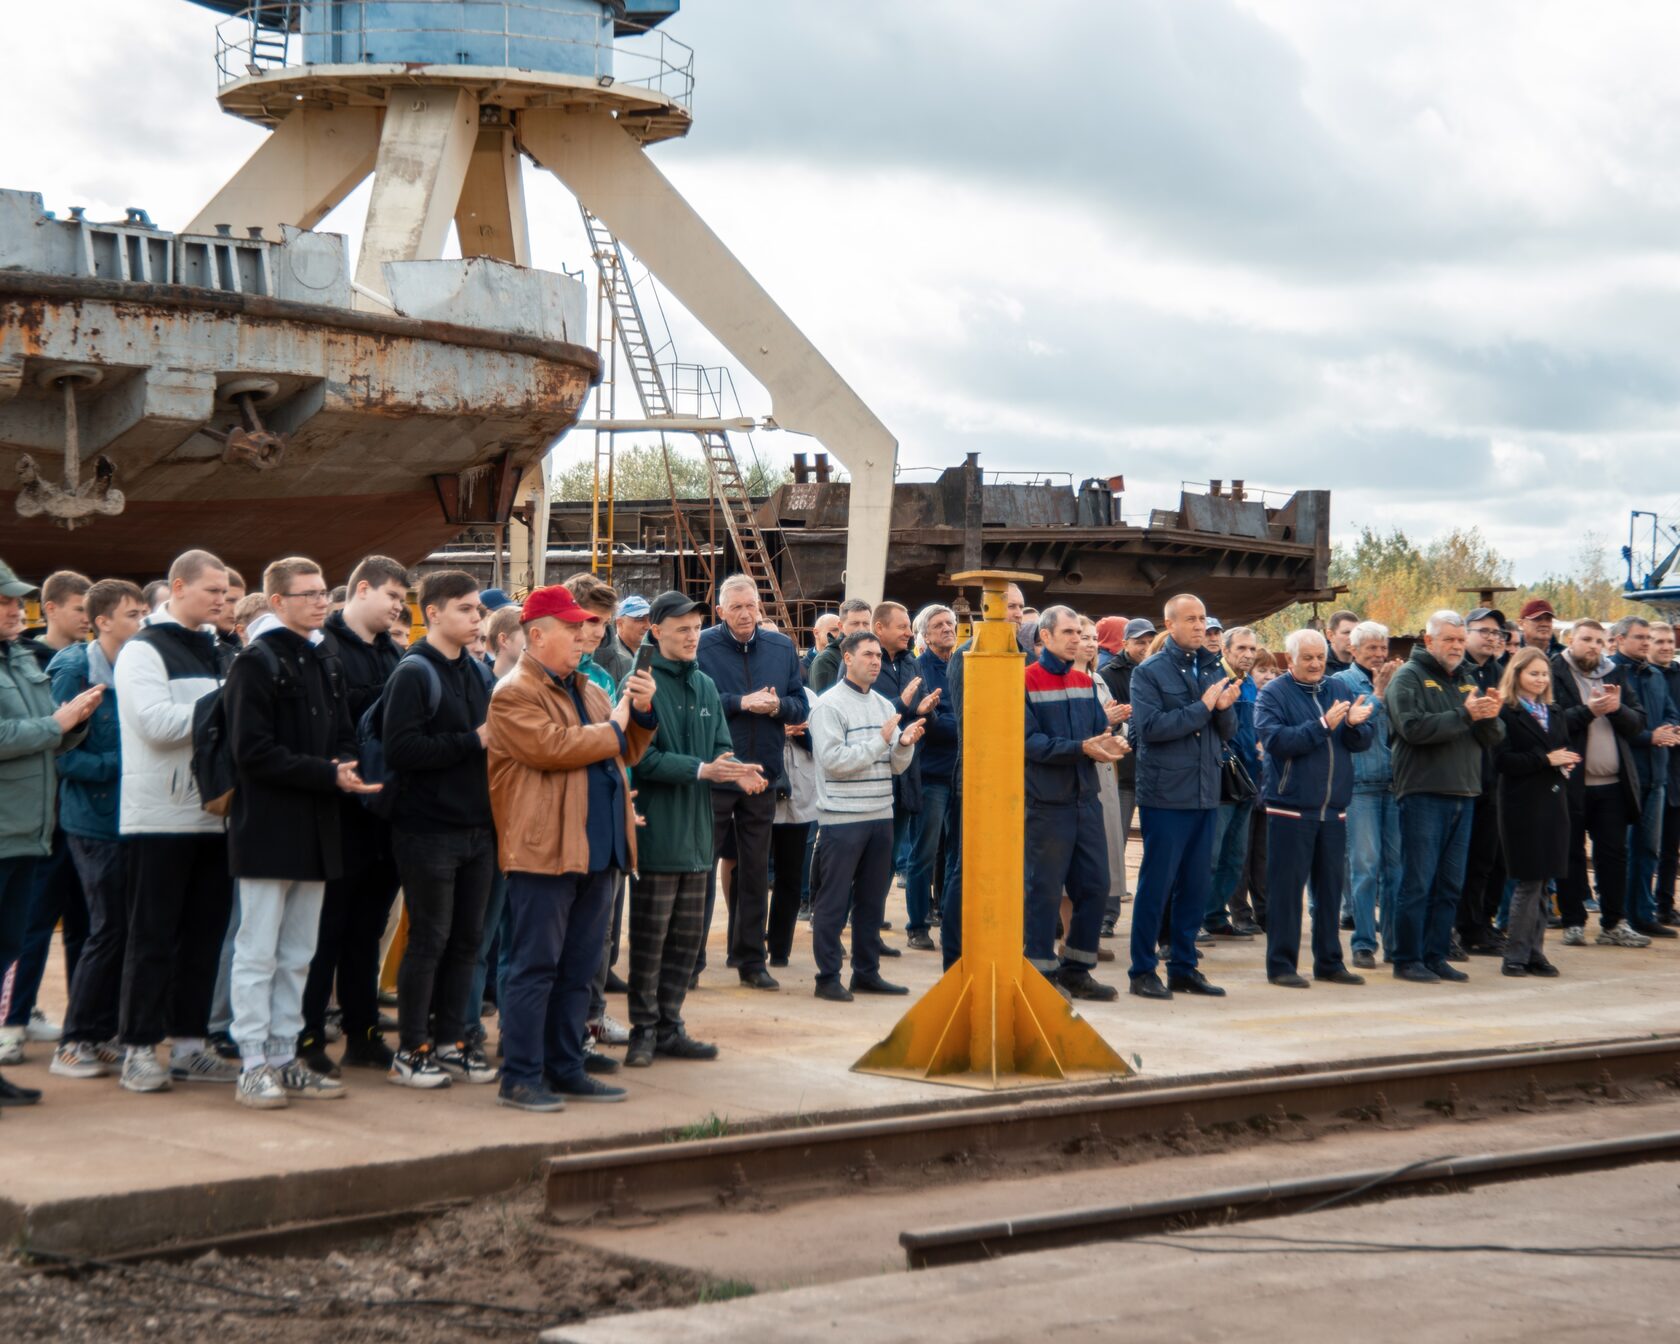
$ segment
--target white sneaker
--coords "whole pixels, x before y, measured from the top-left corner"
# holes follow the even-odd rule
[[[304,1100],[318,1100],[341,1099],[346,1095],[343,1083],[314,1071],[296,1058],[278,1070],[270,1069],[270,1073],[276,1073],[286,1096]]]
[[[287,1094],[282,1085],[279,1071],[267,1064],[239,1072],[236,1087],[236,1099],[242,1105],[256,1109],[280,1109],[288,1106]]]
[[[443,1046],[435,1051],[435,1063],[446,1073],[474,1084],[487,1084],[497,1081],[499,1071],[489,1063],[482,1050],[475,1044]]]
[[[170,1073],[158,1059],[156,1047],[146,1046],[142,1047],[130,1047],[123,1062],[119,1085],[126,1090],[143,1093],[165,1091],[171,1088]]]
[[[31,1011],[29,1021],[25,1030],[28,1041],[38,1042],[56,1042],[61,1039],[62,1031],[60,1025],[49,1020],[38,1007]]]
[[[424,1046],[413,1050],[399,1050],[395,1054],[386,1078],[393,1084],[421,1089],[433,1089],[451,1086],[451,1076],[438,1066],[430,1046]]]
[[[232,1061],[222,1059],[210,1050],[201,1050],[183,1057],[172,1057],[169,1072],[173,1080],[187,1082],[234,1084],[243,1076],[238,1066]]]
[[[1598,945],[1609,945],[1636,948],[1650,947],[1651,940],[1633,929],[1624,921],[1600,931],[1595,940]]]
[[[1585,928],[1581,926],[1569,926],[1564,929],[1562,939],[1563,946],[1586,946]]]
[[[627,1027],[609,1015],[604,1015],[600,1018],[588,1024],[590,1033],[601,1044],[619,1046],[628,1044],[630,1033]]]
[[[25,1062],[24,1046],[26,1037],[26,1027],[0,1027],[0,1065],[17,1065]]]
[[[108,1066],[101,1058],[98,1047],[90,1042],[64,1042],[59,1045],[49,1066],[49,1072],[57,1076],[84,1079],[106,1076],[110,1071]]]

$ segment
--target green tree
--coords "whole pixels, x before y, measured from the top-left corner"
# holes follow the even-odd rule
[[[639,444],[616,449],[613,459],[613,493],[617,500],[669,499],[673,485],[679,499],[704,499],[711,493],[710,474],[698,448],[685,443],[668,448],[670,479],[666,476],[667,451],[658,444]],[[559,472],[554,482],[554,496],[557,500],[581,501],[593,498],[594,461],[582,460]],[[787,469],[768,465],[750,456],[742,465],[742,474],[750,496],[766,495],[792,477]]]

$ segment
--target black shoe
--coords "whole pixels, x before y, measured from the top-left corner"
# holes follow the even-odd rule
[[[835,1002],[851,1002],[854,996],[845,986],[841,985],[837,978],[829,980],[821,979],[816,980],[814,992],[816,997]]]
[[[1055,983],[1067,993],[1070,998],[1102,1002],[1116,1001],[1120,994],[1114,986],[1096,981],[1086,969],[1062,967],[1053,977]]]
[[[917,931],[909,934],[907,940],[907,946],[913,950],[935,952],[936,947],[928,933]]]
[[[696,1040],[680,1030],[658,1040],[655,1047],[657,1053],[679,1059],[698,1060],[712,1060],[718,1056],[718,1047],[714,1044]]]
[[[1171,991],[1211,997],[1223,997],[1227,993],[1224,989],[1213,984],[1198,970],[1193,970],[1186,974],[1169,974],[1168,987]]]
[[[1297,973],[1288,973],[1280,975],[1268,977],[1269,983],[1278,987],[1295,989],[1310,988],[1310,982]]]
[[[740,976],[740,983],[745,987],[763,990],[776,990],[780,988],[779,982],[769,975],[767,970],[760,968],[749,972],[742,972]]]
[[[884,980],[877,974],[868,974],[855,971],[850,978],[849,989],[854,994],[862,993],[880,995],[907,995],[909,991],[908,987],[894,984]]]
[[[1204,936],[1209,939],[1225,941],[1251,941],[1252,935],[1242,933],[1231,923],[1225,923],[1206,930]]]
[[[880,924],[880,929],[884,931],[893,929],[893,925],[891,921],[885,920],[883,919]]]
[[[1395,979],[1424,984],[1440,984],[1441,977],[1420,963],[1396,964],[1393,973]]]
[[[1261,926],[1252,920],[1242,919],[1233,920],[1233,926],[1239,936],[1250,938],[1260,935],[1264,932]]]
[[[651,1029],[635,1027],[632,1031],[623,1063],[626,1068],[643,1068],[651,1066],[656,1048],[655,1035]]]
[[[1172,993],[1162,982],[1158,974],[1153,971],[1143,975],[1131,977],[1129,984],[1129,992],[1134,995],[1148,999],[1161,1000],[1169,1000],[1173,997]]]
[[[1456,931],[1452,934],[1445,961],[1462,963],[1468,961],[1469,957]]]
[[[702,972],[696,969],[691,975],[688,986],[689,990],[697,990],[700,986],[700,980]]]
[[[1672,939],[1680,936],[1675,930],[1660,923],[1651,923],[1630,920],[1629,924],[1637,932],[1649,938],[1656,939]]]
[[[1561,916],[1553,915],[1547,916],[1546,926],[1548,930],[1557,930],[1565,927]]]
[[[1428,968],[1439,980],[1456,983],[1468,982],[1470,978],[1467,974],[1458,970],[1447,962],[1443,961],[1430,965]]]
[[[1529,962],[1525,969],[1530,976],[1537,976],[1545,978],[1556,978],[1560,973],[1558,967],[1541,957]]]
[[[1671,927],[1680,926],[1680,915],[1673,908],[1659,912],[1657,923]]]
[[[241,1060],[241,1052],[229,1033],[225,1032],[216,1032],[210,1034],[207,1040],[207,1047],[220,1058],[230,1060]]]
[[[1339,924],[1340,930],[1346,932],[1351,932],[1355,928],[1353,917],[1344,914],[1340,917]]]
[[[938,928],[942,926],[942,912],[936,907],[931,910],[927,921],[929,929]]]
[[[297,1045],[297,1057],[312,1071],[325,1077],[336,1078],[341,1077],[341,1068],[327,1054],[321,1039],[312,1035],[300,1036]]]
[[[785,956],[771,956],[768,963],[769,967],[775,969],[783,969],[789,967],[789,958]]]
[[[617,994],[626,994],[630,991],[628,984],[616,972],[609,969],[606,979],[605,992]]]
[[[376,1028],[380,1033],[393,1033],[399,1031],[399,1025],[396,1018],[388,1014],[382,1013],[377,1015]]]
[[[583,1063],[585,1071],[590,1074],[608,1075],[617,1072],[620,1067],[620,1061],[616,1058],[601,1052],[596,1046],[592,1037],[586,1033],[583,1042]]]
[[[1525,964],[1505,962],[1502,966],[1502,975],[1511,977],[1526,978],[1530,972]]]
[[[42,1094],[39,1090],[20,1086],[0,1077],[0,1107],[13,1107],[36,1104],[41,1100]]]
[[[1488,957],[1503,956],[1505,943],[1504,939],[1500,937],[1493,937],[1472,942],[1467,949],[1470,955]]]
[[[1100,937],[1106,939],[1113,939],[1116,935],[1116,927],[1115,920],[1105,919],[1101,926]]]
[[[620,1102],[626,1100],[629,1094],[623,1087],[604,1083],[586,1076],[576,1081],[564,1084],[553,1077],[546,1078],[547,1086],[566,1102]]]
[[[879,949],[879,955],[884,957],[895,958],[901,957],[902,953],[901,949],[889,945],[883,944]]]
[[[1315,973],[1313,979],[1325,982],[1343,985],[1363,985],[1365,981],[1364,977],[1350,972],[1344,967],[1340,967],[1335,971],[1323,974]]]
[[[565,1109],[565,1098],[541,1085],[516,1084],[503,1080],[500,1085],[497,1100],[500,1105],[535,1113],[555,1113]]]
[[[1353,964],[1356,969],[1367,970],[1374,970],[1376,965],[1374,953],[1370,951],[1356,950],[1353,954]]]

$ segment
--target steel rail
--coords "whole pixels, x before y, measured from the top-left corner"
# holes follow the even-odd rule
[[[919,1269],[991,1259],[1002,1255],[1119,1240],[1315,1211],[1331,1202],[1342,1208],[1395,1196],[1455,1192],[1473,1186],[1670,1159],[1680,1156],[1680,1131],[1664,1131],[1607,1140],[1441,1159],[1399,1169],[1365,1170],[1209,1191],[1191,1195],[1129,1204],[1087,1207],[997,1221],[900,1233],[909,1269]]]

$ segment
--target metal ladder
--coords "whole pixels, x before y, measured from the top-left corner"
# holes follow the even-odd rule
[[[251,35],[249,49],[250,63],[262,70],[283,68],[287,64],[289,37],[295,22],[295,0],[262,0],[250,10]]]
[[[620,350],[631,373],[644,416],[650,420],[674,415],[669,390],[657,360],[621,244],[602,221],[580,204],[580,210],[602,281],[602,297],[610,308]],[[785,632],[793,635],[792,614],[783,597],[764,534],[755,513],[729,437],[722,430],[694,431],[702,444],[713,492],[743,570],[756,584],[763,612]],[[681,530],[688,532],[679,510],[674,508]],[[597,448],[597,474],[602,456]],[[691,533],[685,539],[692,548]]]

